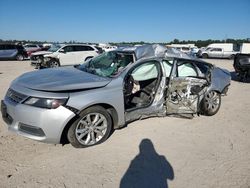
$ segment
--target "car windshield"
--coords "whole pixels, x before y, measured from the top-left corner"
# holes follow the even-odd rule
[[[101,76],[108,77],[113,77],[123,70],[128,64],[133,62],[133,56],[130,52],[130,54],[121,52],[113,51],[109,51],[111,52],[106,52],[92,59],[77,67],[79,69],[83,71],[89,72],[89,73]]]
[[[51,52],[55,52],[62,46],[57,45],[53,45],[47,50]]]

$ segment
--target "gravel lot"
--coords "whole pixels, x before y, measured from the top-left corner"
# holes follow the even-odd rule
[[[249,83],[241,83],[233,80],[227,96],[222,98],[222,106],[218,113],[211,117],[196,117],[191,120],[171,117],[159,118],[154,118],[133,122],[126,128],[115,131],[111,137],[103,144],[85,149],[76,149],[69,145],[50,145],[33,141],[9,132],[4,122],[0,118],[0,187],[73,187],[91,187],[95,188],[104,187],[129,187],[133,184],[137,187],[201,187],[233,187],[250,188],[250,99],[249,101],[250,87]],[[2,99],[12,80],[23,73],[33,70],[29,61],[0,61],[0,95]],[[208,60],[208,61],[233,72],[232,60],[216,60]]]

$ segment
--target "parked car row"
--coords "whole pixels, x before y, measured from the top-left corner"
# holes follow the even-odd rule
[[[49,49],[50,47],[48,46],[44,47],[43,45],[39,44],[40,45],[36,44],[26,44],[22,46],[25,48],[25,49],[29,57],[30,57],[32,53],[39,51],[45,51]]]
[[[75,147],[87,147],[102,143],[107,139],[114,129],[123,127],[128,123],[135,120],[155,116],[165,116],[172,115],[191,118],[196,114],[201,114],[211,116],[217,113],[221,105],[221,96],[226,94],[230,83],[231,77],[228,71],[198,59],[193,58],[160,45],[145,45],[140,47],[120,48],[113,51],[103,53],[80,65],[68,67],[52,68],[26,73],[15,79],[11,84],[1,104],[2,117],[10,130],[28,138],[49,143],[65,143],[69,142]],[[89,49],[81,51],[78,60],[97,55],[98,51],[93,46],[67,45],[60,48],[53,53],[47,54],[44,58],[56,59],[61,63],[67,59],[72,60],[70,53],[78,53],[80,49]]]
[[[0,44],[0,59],[4,60],[6,59],[10,59],[17,60],[21,61],[28,57],[28,55],[26,51],[22,45],[8,44]]]

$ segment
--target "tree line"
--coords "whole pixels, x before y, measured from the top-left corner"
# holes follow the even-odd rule
[[[210,44],[213,43],[232,43],[236,45],[236,46],[240,46],[243,42],[244,43],[250,42],[250,38],[246,38],[248,39],[234,39],[216,40],[211,39],[205,40],[183,40],[175,39],[169,42],[160,42],[162,43],[157,42],[160,44],[166,45],[171,44],[196,44],[194,45],[200,48],[201,47],[205,47]],[[22,44],[31,43],[35,44],[54,43],[75,44],[87,43],[88,44],[96,44],[98,43],[81,42],[72,40],[68,41],[61,42],[57,41],[44,41],[26,40],[6,40],[0,39],[0,43],[18,43]],[[130,46],[148,44],[154,44],[154,42],[135,41],[136,42],[112,42],[108,43],[111,45],[122,46]]]

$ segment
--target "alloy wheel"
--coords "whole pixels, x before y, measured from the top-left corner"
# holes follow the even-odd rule
[[[217,92],[213,91],[211,91],[205,95],[205,105],[208,111],[212,112],[212,113],[217,111],[220,106],[220,96]]]
[[[94,144],[103,138],[107,130],[108,126],[108,122],[105,116],[100,113],[90,113],[86,115],[85,115],[78,123],[75,130],[75,135],[77,139],[81,144],[86,145],[92,145]]]

